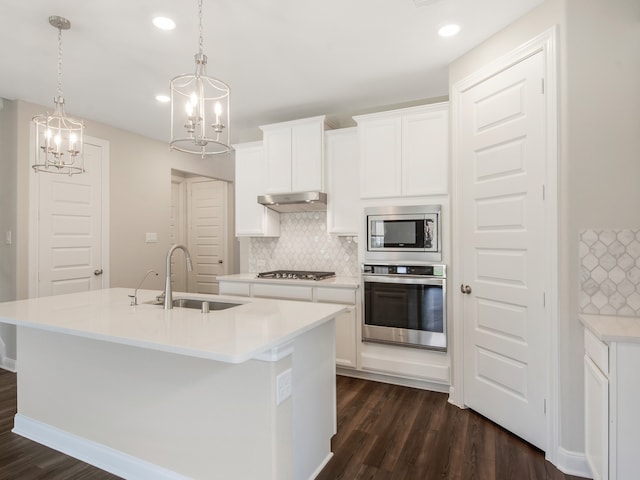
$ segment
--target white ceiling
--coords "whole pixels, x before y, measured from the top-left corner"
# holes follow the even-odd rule
[[[204,0],[204,51],[208,58],[208,73],[231,85],[231,138],[234,142],[259,125],[323,114],[357,113],[377,107],[448,95],[448,64],[544,0],[429,0],[419,7],[411,0]],[[155,94],[167,93],[171,77],[194,71],[193,55],[198,51],[197,0],[40,0],[2,1],[0,5],[0,17],[4,19],[0,35],[0,97],[24,100],[52,107],[56,88],[57,56],[57,31],[47,23],[50,15],[64,16],[71,21],[71,29],[63,32],[63,89],[68,113],[165,141],[169,138],[169,105],[156,102]],[[156,15],[170,16],[178,25],[172,32],[159,31],[150,21]],[[462,26],[460,35],[446,40],[437,36],[437,28],[452,21]]]

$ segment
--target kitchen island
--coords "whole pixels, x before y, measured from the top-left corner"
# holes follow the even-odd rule
[[[17,325],[18,412],[15,418],[14,432],[126,478],[279,479],[313,479],[331,456],[330,440],[336,430],[335,395],[335,317],[345,309],[339,305],[194,295],[189,296],[241,304],[230,309],[206,312],[184,308],[165,309],[151,303],[158,291],[138,291],[138,306],[131,306],[128,289],[108,289],[0,304],[0,322]]]

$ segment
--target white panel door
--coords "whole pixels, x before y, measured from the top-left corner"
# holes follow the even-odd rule
[[[545,400],[547,369],[545,357],[548,318],[544,305],[545,269],[549,268],[549,257],[544,246],[544,239],[545,119],[542,80],[544,76],[543,53],[538,53],[463,92],[460,103],[460,151],[462,179],[462,220],[463,282],[472,288],[464,301],[464,404],[475,410],[540,448],[545,448]]]
[[[227,274],[227,263],[225,258],[227,229],[225,220],[227,188],[225,182],[213,180],[190,182],[189,215],[189,242],[188,246],[192,259],[193,270],[189,275],[189,292],[218,294],[218,285],[217,276]]]
[[[108,266],[103,256],[102,209],[102,162],[108,159],[103,158],[103,146],[85,143],[84,148],[86,173],[71,176],[45,173],[39,173],[36,183],[38,192],[37,253],[37,296],[45,296],[79,292],[103,288],[104,277],[103,272]]]

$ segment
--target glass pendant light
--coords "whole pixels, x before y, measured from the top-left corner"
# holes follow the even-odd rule
[[[42,114],[32,118],[36,128],[35,140],[36,144],[35,162],[32,167],[35,172],[43,172],[72,175],[84,172],[83,149],[83,135],[84,127],[83,122],[67,116],[64,110],[64,99],[62,91],[62,30],[70,30],[70,22],[65,18],[58,16],[49,16],[49,24],[58,29],[58,57],[57,90],[54,100],[54,112]]]

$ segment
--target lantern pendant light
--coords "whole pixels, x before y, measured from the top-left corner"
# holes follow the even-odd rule
[[[181,75],[174,78],[170,81],[171,99],[171,133],[170,148],[182,152],[196,154],[206,157],[226,153],[232,150],[229,140],[229,105],[230,89],[227,84],[218,79],[208,76],[206,71],[207,57],[203,52],[202,0],[198,0],[199,38],[199,49],[195,57],[195,73]]]
[[[64,98],[62,92],[62,30],[70,30],[70,21],[60,16],[49,16],[49,23],[58,30],[58,56],[57,91],[54,100],[54,112],[42,114],[32,118],[36,128],[35,139],[36,143],[35,162],[32,167],[35,172],[43,172],[72,175],[84,172],[83,147],[83,135],[84,127],[83,122],[67,116],[64,110]]]

